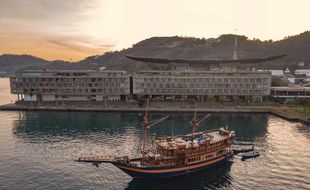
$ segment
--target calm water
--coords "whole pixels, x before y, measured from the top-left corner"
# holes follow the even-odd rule
[[[17,98],[15,95],[10,94],[9,83],[9,79],[7,78],[0,78],[0,105],[1,105],[14,102]]]
[[[245,161],[241,161],[238,156],[229,164],[191,175],[165,180],[141,181],[133,179],[112,165],[108,164],[101,164],[99,168],[86,164],[72,161],[81,155],[92,154],[125,155],[137,156],[137,146],[141,141],[141,128],[138,124],[143,120],[138,114],[126,113],[97,113],[75,112],[0,112],[0,189],[108,189],[239,189],[310,189],[310,128],[297,123],[291,123],[276,117],[262,114],[221,114],[213,115],[199,130],[210,129],[228,125],[231,130],[235,130],[237,135],[236,142],[244,144],[254,144],[261,153],[259,158]],[[185,125],[192,118],[191,114],[174,114],[173,119],[173,134],[182,134],[190,131],[189,127]],[[158,136],[170,135],[172,130],[170,119],[149,130],[149,139]],[[1,88],[0,103],[10,102],[12,97],[2,93],[7,93],[7,81],[0,79]],[[151,117],[156,118],[162,115],[153,113]]]

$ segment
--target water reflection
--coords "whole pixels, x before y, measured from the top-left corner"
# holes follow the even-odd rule
[[[310,139],[310,125],[307,126],[299,123],[296,125],[296,129],[298,132],[299,133],[303,135],[308,139]]]
[[[0,101],[0,105],[8,104],[9,103],[13,103],[16,99],[16,95],[11,94],[10,91],[9,83],[9,78],[0,78],[0,94],[1,96]]]
[[[110,137],[124,134],[126,131],[131,130],[137,135],[141,134],[142,129],[141,124],[143,119],[141,114],[133,113],[109,113],[87,112],[18,112],[18,118],[14,121],[13,134],[20,138],[27,140],[38,138],[44,138],[45,141],[54,136],[58,136],[74,138],[86,138],[90,136],[106,136]],[[266,133],[267,119],[267,115],[261,114],[256,115],[246,114],[218,114],[212,116],[197,129],[200,130],[208,130],[228,126],[230,130],[236,131],[236,140],[241,141],[254,141],[255,138],[263,137]],[[173,134],[178,135],[187,133],[191,131],[191,128],[189,122],[192,118],[192,114],[182,113],[184,114],[169,114],[172,116],[167,120],[148,130],[150,137],[165,136]],[[151,113],[149,120],[151,120],[162,117],[165,114],[157,113]],[[198,116],[203,118],[203,113]]]
[[[267,132],[268,116],[264,114],[213,114],[208,120],[198,127],[198,131],[202,131],[207,130],[214,129],[227,126],[230,130],[234,130],[236,133],[236,141],[239,143],[249,143],[254,142],[255,139],[263,138]],[[172,114],[172,118],[170,118],[166,121],[149,130],[150,135],[155,136],[164,136],[173,134],[178,135],[187,133],[191,131],[191,126],[190,128],[189,122],[192,118],[192,114],[187,114],[183,113],[181,114]],[[199,114],[198,118],[201,118],[205,115]]]
[[[13,133],[17,136],[21,138],[26,138],[35,136],[39,138],[44,138],[54,136],[61,136],[81,138],[96,134],[100,134],[108,136],[125,133],[126,129],[129,127],[136,127],[135,124],[139,123],[139,118],[133,114],[129,114],[124,113],[120,114],[100,113],[69,112],[68,112],[20,112],[18,118],[14,124]]]
[[[202,171],[188,175],[167,179],[150,180],[146,180],[134,179],[128,184],[127,190],[139,190],[145,189],[152,190],[152,189],[156,190],[158,189],[163,190],[168,189],[166,190],[176,189],[180,190],[185,189],[183,190],[194,189],[205,189],[205,188],[209,189],[211,188],[226,187],[230,186],[231,180],[230,171],[232,162],[223,165],[219,165],[211,167],[207,170]]]
[[[308,183],[310,166],[309,149],[309,128],[300,124],[288,122],[279,118],[262,114],[214,114],[197,130],[205,130],[228,126],[230,130],[236,131],[236,143],[254,144],[261,154],[258,158],[242,162],[237,155],[231,164],[215,167],[208,170],[185,176],[165,180],[143,181],[132,179],[114,166],[109,164],[103,164],[98,168],[85,164],[78,164],[72,161],[79,156],[87,154],[120,155],[134,156],[138,153],[142,135],[141,128],[142,115],[134,113],[64,112],[14,112],[13,116],[10,112],[0,112],[3,118],[8,118],[7,122],[2,121],[0,136],[3,142],[0,144],[1,156],[7,160],[0,163],[0,169],[5,172],[0,177],[6,184],[19,189],[31,180],[33,185],[39,184],[51,189],[55,183],[61,189],[65,189],[69,183],[73,189],[166,189],[270,189],[274,187],[294,189],[310,189]],[[192,131],[188,123],[192,118],[192,114],[179,113],[155,127],[148,130],[150,139],[160,136],[183,134]],[[35,178],[25,182],[19,187],[12,183],[21,178],[29,179],[26,176],[41,176],[42,172],[49,175],[49,181]],[[162,117],[162,113],[150,113],[150,120]],[[12,182],[4,180],[8,175]],[[22,171],[19,177],[15,176]],[[203,113],[198,116],[203,118]]]

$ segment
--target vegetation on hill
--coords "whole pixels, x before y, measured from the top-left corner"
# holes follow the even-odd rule
[[[288,86],[289,85],[289,81],[288,80],[284,80],[279,77],[275,76],[273,76],[272,79],[271,86],[278,87],[284,86]]]
[[[153,37],[134,44],[131,48],[121,50],[121,51],[108,52],[102,55],[90,56],[81,61],[73,63],[62,61],[48,61],[28,55],[0,55],[0,71],[14,72],[18,70],[27,69],[97,69],[100,67],[105,67],[108,69],[119,69],[131,71],[136,71],[145,69],[149,69],[149,66],[143,63],[130,60],[125,55],[159,58],[180,59],[231,59],[233,54],[235,35],[229,34],[225,34],[215,38],[211,38],[207,39],[203,38],[181,37],[177,36],[169,37]],[[275,41],[270,40],[266,41],[262,41],[258,39],[249,39],[245,36],[238,36],[238,57],[243,58],[262,57],[280,54],[288,54],[285,58],[266,64],[254,65],[258,68],[271,69],[284,69],[287,67],[294,69],[298,68],[297,61],[304,61],[305,65],[304,68],[310,68],[310,55],[308,51],[310,48],[310,32],[307,31],[298,35],[285,37],[283,40]]]

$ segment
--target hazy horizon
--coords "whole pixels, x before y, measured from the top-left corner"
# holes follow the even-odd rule
[[[68,0],[64,1],[58,0],[51,1],[45,0],[1,0],[0,5],[0,54],[29,54],[49,60],[70,60],[74,61],[83,59],[88,56],[102,54],[106,52],[127,48],[140,41],[151,37],[172,36],[181,36],[203,38],[210,38],[217,37],[222,34],[233,34],[244,35],[250,38],[257,38],[261,40],[280,40],[287,36],[296,35],[310,29],[310,23],[306,22],[310,15],[308,9],[310,1],[302,0],[291,2],[260,0],[247,1],[243,0],[231,0],[209,1],[205,0],[189,1],[172,0],[168,1],[161,0],[155,1],[134,0],[130,1],[112,0],[91,0],[87,1],[77,0]]]

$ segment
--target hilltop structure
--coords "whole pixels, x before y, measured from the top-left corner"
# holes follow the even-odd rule
[[[153,58],[141,57],[131,56],[127,56],[127,58],[137,61],[143,62],[149,65],[151,68],[156,69],[167,70],[165,69],[174,70],[193,70],[197,71],[205,70],[209,70],[215,67],[216,69],[220,68],[216,66],[228,66],[226,69],[227,71],[227,68],[232,69],[239,69],[243,70],[248,69],[251,64],[257,63],[262,64],[260,63],[265,63],[271,61],[282,58],[286,56],[285,54],[281,54],[283,55],[279,55],[259,58],[235,59],[219,59],[205,60],[183,59],[171,59]]]

